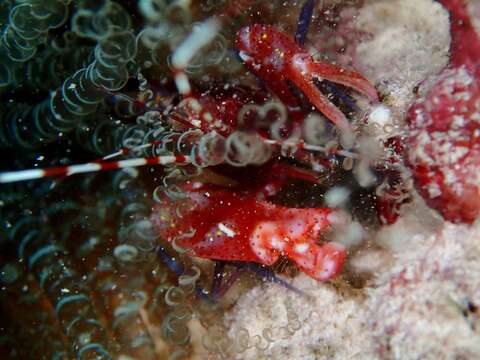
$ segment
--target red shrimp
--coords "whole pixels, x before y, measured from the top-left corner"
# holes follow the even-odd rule
[[[215,260],[246,261],[269,265],[274,264],[280,256],[285,256],[295,262],[299,268],[310,276],[320,281],[326,281],[337,275],[341,271],[346,255],[346,249],[342,244],[330,242],[319,246],[318,242],[321,231],[330,225],[342,222],[343,217],[334,210],[326,208],[288,208],[274,204],[264,199],[266,194],[273,195],[279,187],[278,177],[296,176],[294,168],[291,173],[289,168],[276,164],[271,168],[277,178],[275,183],[267,182],[260,186],[239,186],[233,189],[229,189],[194,181],[188,181],[181,186],[186,198],[172,202],[166,195],[152,213],[151,219],[161,237],[182,247],[191,255]],[[256,184],[262,174],[247,174],[252,179],[247,184]]]
[[[373,101],[378,101],[378,96],[375,87],[364,77],[356,72],[333,65],[314,61],[309,53],[304,50],[289,36],[279,31],[272,26],[255,24],[243,28],[238,32],[236,41],[240,56],[251,71],[265,81],[267,85],[292,112],[299,107],[298,101],[288,86],[287,79],[296,85],[308,98],[314,106],[336,125],[343,129],[350,129],[350,125],[344,114],[323,95],[314,83],[314,79],[320,80],[324,79],[350,87],[367,96]]]

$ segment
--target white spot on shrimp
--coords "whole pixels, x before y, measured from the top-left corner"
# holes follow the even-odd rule
[[[274,263],[277,259],[278,255],[274,254],[267,246],[272,244],[271,240],[274,236],[278,236],[279,232],[278,226],[273,222],[261,222],[254,229],[250,238],[250,244],[252,251],[256,254],[263,264],[269,265]]]
[[[291,221],[286,224],[286,226],[289,236],[294,237],[292,238],[298,237],[305,233],[306,229],[306,225],[304,221],[300,219],[296,219],[292,221]]]
[[[307,252],[309,250],[310,246],[309,244],[305,243],[299,243],[294,246],[295,252],[298,254],[303,254]]]
[[[311,59],[308,54],[297,54],[292,57],[292,63],[293,67],[303,74],[308,74],[309,72],[308,66],[309,62]]]
[[[218,225],[218,229],[229,237],[234,237],[236,234],[232,229],[227,227],[227,226],[222,223],[219,223]]]
[[[279,237],[275,235],[271,237],[270,242],[271,246],[275,249],[281,251],[285,248],[286,243],[279,238]]]
[[[320,279],[329,278],[333,273],[335,271],[336,263],[327,256],[323,259],[322,268],[317,271],[316,273],[318,278]]]

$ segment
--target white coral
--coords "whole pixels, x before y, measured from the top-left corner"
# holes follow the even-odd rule
[[[271,284],[254,288],[241,297],[232,311],[227,315],[226,320],[227,325],[230,329],[229,334],[232,340],[236,338],[239,331],[248,330],[251,340],[257,335],[263,338],[263,345],[268,347],[263,351],[254,346],[243,353],[234,355],[233,358],[245,360],[266,357],[274,359],[374,359],[373,347],[365,325],[361,304],[363,300],[361,296],[349,288],[344,287],[340,289],[330,284],[320,283],[302,274],[294,279],[293,285],[305,291],[309,297],[302,297],[275,284]],[[275,339],[271,342],[265,341],[262,332],[270,329]],[[281,339],[282,329],[290,326],[291,333]]]
[[[380,354],[386,359],[478,359],[480,355],[480,324],[478,316],[478,310],[480,295],[480,226],[470,228],[466,226],[446,223],[442,228],[428,235],[420,235],[415,238],[416,247],[407,247],[395,255],[395,266],[377,279],[377,288],[369,290],[367,317]]]
[[[400,116],[405,112],[415,96],[413,90],[415,86],[428,77],[437,73],[447,65],[450,42],[448,12],[438,3],[432,0],[382,0],[369,3],[361,9],[355,23],[357,31],[368,34],[369,39],[359,44],[356,50],[357,55],[355,67],[377,85],[382,94],[387,95],[387,103]]]

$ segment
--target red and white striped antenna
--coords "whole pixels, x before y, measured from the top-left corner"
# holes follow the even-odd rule
[[[68,176],[76,174],[103,171],[117,169],[139,167],[149,165],[169,165],[173,164],[184,165],[192,163],[191,156],[177,155],[168,155],[127,159],[116,161],[106,161],[118,156],[124,155],[131,151],[142,149],[162,143],[158,141],[153,141],[149,143],[141,145],[132,149],[124,148],[114,153],[108,155],[97,161],[82,164],[42,169],[34,169],[6,172],[0,173],[0,183],[7,183],[31,180],[54,176]],[[333,154],[354,159],[359,159],[360,155],[354,152],[340,149],[329,149],[323,146],[308,144],[302,141],[298,142],[279,140],[263,139],[264,143],[274,146],[292,148],[294,152],[298,150],[305,150],[333,155]]]
[[[34,169],[6,172],[0,173],[0,183],[7,183],[31,180],[54,176],[68,176],[76,174],[109,170],[127,168],[138,167],[150,165],[190,164],[191,160],[189,156],[176,155],[174,156],[160,156],[140,158],[135,158],[117,161],[103,162],[92,162],[83,164],[60,167],[56,167],[44,169]]]

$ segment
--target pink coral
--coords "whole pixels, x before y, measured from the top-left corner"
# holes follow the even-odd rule
[[[452,51],[451,68],[443,71],[436,82],[427,92],[409,111],[408,160],[415,180],[415,184],[420,193],[425,199],[428,205],[436,209],[449,221],[471,223],[480,215],[480,88],[478,84],[480,77],[480,64],[478,60],[480,53],[480,40],[472,24],[463,0],[443,0],[441,1],[451,13]]]

